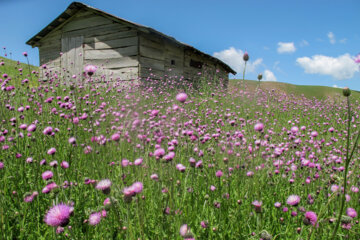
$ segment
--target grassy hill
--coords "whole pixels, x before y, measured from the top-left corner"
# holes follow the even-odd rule
[[[274,89],[278,91],[289,93],[297,95],[303,95],[308,98],[315,97],[319,99],[330,97],[334,97],[342,95],[342,89],[324,86],[317,86],[295,85],[286,83],[278,82],[260,82],[260,88],[269,90]],[[245,80],[244,83],[249,90],[255,90],[258,85],[258,81],[250,80]],[[230,81],[230,87],[236,87],[242,86],[242,80],[235,79]],[[360,92],[352,90],[352,96],[358,98],[360,97]]]
[[[32,76],[34,78],[32,79],[34,83],[38,81],[37,80],[36,77],[32,74],[30,78],[30,72],[34,70],[38,72],[39,68],[35,66],[30,65],[30,69],[27,64],[18,62],[19,61],[14,61],[7,58],[1,57],[0,58],[0,78],[3,78],[3,74],[7,74],[9,76],[8,77],[12,79],[12,84],[15,85],[20,84],[22,80],[26,79],[26,78],[30,80]]]

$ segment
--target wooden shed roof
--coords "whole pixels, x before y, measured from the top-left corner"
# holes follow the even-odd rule
[[[193,47],[187,44],[181,42],[172,37],[162,33],[152,28],[148,27],[135,23],[129,21],[110,14],[98,9],[82,3],[78,2],[74,2],[69,5],[67,9],[54,20],[38,33],[25,43],[34,47],[38,41],[39,41],[54,29],[63,23],[78,12],[78,11],[82,9],[91,10],[111,19],[116,22],[120,22],[136,29],[143,32],[148,33],[154,34],[158,37],[168,40],[179,45],[183,45],[185,49],[193,51],[210,59],[223,66],[225,70],[235,75],[237,73],[233,69],[226,64],[220,60]]]

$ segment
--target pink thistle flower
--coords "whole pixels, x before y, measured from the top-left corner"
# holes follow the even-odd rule
[[[134,162],[134,166],[135,164],[137,166],[142,164],[143,160],[144,159],[140,158],[138,160],[137,158]]]
[[[179,232],[181,237],[182,237],[187,240],[189,240],[194,239],[194,238],[190,230],[190,229],[187,224],[183,224],[180,228],[180,231]]]
[[[185,172],[186,168],[185,166],[181,164],[177,164],[176,167],[180,172]]]
[[[65,169],[69,168],[69,163],[66,161],[62,161],[60,165],[61,167]]]
[[[219,170],[215,173],[216,177],[220,177],[219,178],[223,176],[223,172],[220,170]]]
[[[143,189],[143,184],[140,182],[135,182],[132,186],[133,189],[135,193],[141,193]]]
[[[111,138],[113,141],[119,141],[120,139],[120,134],[116,133],[112,135]]]
[[[178,93],[176,96],[176,100],[182,103],[184,103],[186,101],[187,97],[188,97],[186,93]]]
[[[56,227],[60,226],[62,227],[66,226],[69,222],[70,217],[73,212],[73,207],[70,206],[62,203],[56,205],[49,209],[44,218],[45,223],[51,226]]]
[[[254,130],[260,132],[262,132],[264,128],[264,124],[262,123],[256,123],[254,126]]]
[[[52,190],[58,187],[56,183],[55,182],[51,182],[42,189],[42,193],[46,194],[51,192]]]
[[[292,206],[296,206],[298,205],[300,201],[300,197],[297,195],[290,195],[287,200],[287,204]]]
[[[89,219],[88,221],[90,225],[94,226],[100,223],[102,215],[101,212],[95,212],[91,214],[90,213]]]
[[[49,155],[54,155],[56,153],[56,149],[54,148],[50,148],[47,153]]]
[[[154,151],[154,155],[159,158],[163,157],[165,154],[165,150],[163,148],[159,148]]]
[[[305,213],[305,217],[303,221],[305,225],[310,225],[310,224],[314,226],[316,225],[317,219],[317,214],[315,212],[309,211]]]
[[[157,174],[153,174],[149,177],[153,180],[158,180],[158,175]]]
[[[262,207],[262,202],[260,201],[256,200],[252,202],[253,207],[254,206],[256,214],[257,213],[261,213],[262,210],[261,205]]]
[[[95,188],[102,191],[105,194],[109,194],[111,189],[110,188],[112,184],[112,182],[108,179],[104,179],[97,183],[96,187]]]
[[[53,172],[51,171],[44,171],[46,172],[42,173],[42,177],[44,180],[48,180],[52,178],[53,176]]]
[[[53,131],[53,128],[49,126],[47,127],[43,130],[43,134],[46,135],[52,135]]]
[[[277,208],[280,208],[281,207],[281,203],[279,202],[277,202],[273,205]]]
[[[96,66],[92,65],[87,65],[87,67],[86,65],[84,69],[85,73],[86,73],[90,76],[91,76],[96,72],[97,68]]]
[[[346,213],[349,217],[354,218],[356,218],[357,217],[357,213],[355,209],[353,208],[347,208]]]
[[[104,206],[110,205],[111,203],[110,198],[106,198],[103,203]]]
[[[34,132],[36,129],[36,125],[35,124],[31,124],[27,127],[27,131],[30,132]]]
[[[22,55],[26,57],[28,56],[28,53],[27,52],[23,52]]]
[[[0,169],[3,169],[4,167],[4,163],[2,162],[0,162]]]

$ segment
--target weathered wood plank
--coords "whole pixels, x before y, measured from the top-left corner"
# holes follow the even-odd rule
[[[101,25],[110,24],[112,23],[112,21],[104,17],[96,15],[92,15],[88,16],[75,18],[72,18],[71,21],[67,21],[67,23],[62,27],[62,31],[64,32],[68,32],[81,29],[85,29],[89,27],[93,27]]]
[[[165,59],[165,55],[163,49],[159,48],[154,48],[142,45],[140,45],[140,56],[151,58],[159,60],[163,60]]]
[[[91,39],[91,41],[98,42],[110,40],[125,38],[129,37],[133,37],[137,36],[137,31],[135,30],[130,30],[119,32],[118,30],[114,33],[106,34],[102,34],[97,36],[94,38],[87,38],[86,37],[85,42]]]
[[[138,68],[136,67],[133,67],[131,68],[110,69],[103,69],[102,72],[106,77],[108,79],[112,78],[114,81],[115,79],[122,80],[128,80],[137,79],[138,75]]]
[[[97,49],[99,50],[104,49],[117,48],[121,47],[134,46],[138,44],[138,37],[135,36],[135,37],[124,38],[111,40],[100,42],[95,42],[95,43],[91,45],[87,44],[85,46],[85,50],[93,49]]]
[[[145,46],[153,48],[162,49],[164,52],[164,44],[162,40],[161,42],[161,39],[153,37],[154,36],[148,35],[140,34],[140,44],[141,46]]]
[[[120,58],[116,58],[110,59],[103,60],[105,59],[92,59],[86,60],[85,64],[92,64],[97,66],[101,66],[108,69],[118,68],[131,67],[138,67],[139,63],[138,62],[137,57],[124,57]]]
[[[129,27],[116,23],[112,23],[108,24],[104,24],[104,25],[90,27],[70,32],[63,33],[63,37],[67,37],[76,36],[82,35],[87,38],[100,36],[98,34],[102,35],[114,33],[116,32],[129,31],[130,29]]]
[[[138,47],[136,46],[129,46],[131,47],[117,48],[113,49],[97,50],[89,50],[85,51],[85,59],[103,59],[118,58],[126,56],[134,56],[138,54]]]
[[[164,61],[162,60],[158,60],[150,58],[144,57],[140,57],[140,66],[143,68],[147,69],[152,68],[150,69],[164,71]]]
[[[148,77],[156,79],[163,78],[164,76],[164,71],[156,70],[151,70],[147,68],[141,68],[140,71],[140,77],[143,78],[148,78]]]

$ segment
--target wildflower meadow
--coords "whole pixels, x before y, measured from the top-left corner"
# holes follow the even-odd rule
[[[249,89],[244,81],[231,81],[226,88],[216,76],[211,79],[203,78],[195,89],[190,81],[184,81],[181,76],[170,76],[157,81],[150,77],[135,84],[122,85],[99,75],[99,66],[86,66],[81,76],[65,79],[63,72],[54,72],[45,66],[39,68],[9,61],[4,58],[0,62],[0,239],[244,239],[360,239],[359,213],[360,208],[359,115],[360,104],[358,95],[346,88],[341,96],[320,99],[262,87],[261,74],[255,89]],[[355,61],[360,62],[360,56]]]

